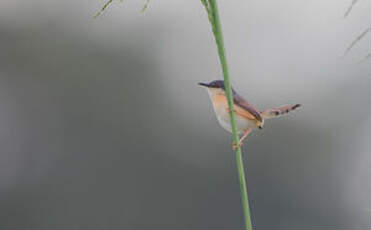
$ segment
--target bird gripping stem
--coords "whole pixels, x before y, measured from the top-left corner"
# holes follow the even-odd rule
[[[228,101],[229,110],[231,122],[233,137],[233,143],[237,146],[236,150],[236,160],[239,178],[240,186],[241,199],[243,208],[246,230],[252,230],[252,227],[250,215],[250,211],[247,192],[245,175],[244,170],[241,147],[239,145],[239,136],[237,131],[237,127],[233,107],[233,96],[230,82],[229,73],[226,57],[226,51],[225,53],[224,43],[219,14],[216,0],[200,0],[206,9],[216,42],[217,45],[220,62],[222,68],[225,87],[226,94]]]

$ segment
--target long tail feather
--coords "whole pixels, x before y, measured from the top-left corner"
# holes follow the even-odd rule
[[[267,119],[279,116],[290,112],[291,111],[296,109],[302,105],[298,104],[290,104],[292,105],[287,105],[276,108],[270,109],[265,110],[260,112],[263,118],[266,119]]]

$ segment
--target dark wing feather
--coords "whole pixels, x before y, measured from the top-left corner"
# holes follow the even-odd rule
[[[236,93],[234,91],[234,96],[233,94],[234,99],[234,103],[238,106],[246,110],[254,116],[258,121],[262,121],[262,118],[259,112],[255,109],[253,105],[252,105],[246,100],[240,96]]]

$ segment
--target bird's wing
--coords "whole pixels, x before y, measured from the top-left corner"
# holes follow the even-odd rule
[[[252,105],[246,100],[237,94],[236,93],[233,95],[234,99],[235,109],[236,113],[251,120],[255,120],[262,121],[262,118],[259,112],[255,109],[253,105]]]
[[[279,107],[271,109],[268,109],[260,112],[263,118],[267,119],[270,118],[276,117],[287,113],[301,106],[300,104],[289,104],[291,105],[286,105]]]

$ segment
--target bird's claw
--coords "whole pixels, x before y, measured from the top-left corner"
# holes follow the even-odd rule
[[[234,143],[232,144],[232,148],[235,152],[237,149],[237,148],[242,146],[242,142],[238,142],[240,143],[237,145]]]
[[[227,109],[228,114],[229,113],[231,112],[231,111],[229,107]],[[233,111],[234,112],[236,112],[234,108]]]

